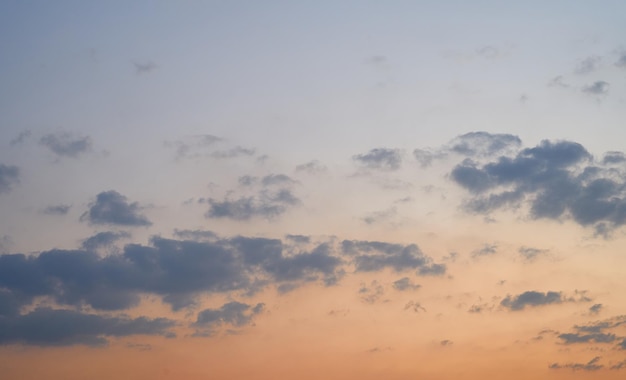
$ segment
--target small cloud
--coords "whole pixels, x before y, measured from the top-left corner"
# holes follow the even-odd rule
[[[603,305],[601,304],[593,304],[589,309],[589,314],[593,315],[597,315],[603,308]]]
[[[378,302],[384,294],[384,287],[374,280],[370,284],[369,286],[363,283],[361,285],[358,292],[361,296],[361,300],[366,303],[372,304]]]
[[[414,284],[408,277],[404,277],[400,279],[393,282],[393,288],[399,291],[401,291],[418,290],[422,286],[418,284]]]
[[[25,142],[32,134],[30,130],[27,130],[20,132],[19,135],[10,141],[10,145],[13,146],[19,145]]]
[[[126,197],[113,190],[98,193],[95,202],[91,203],[88,210],[80,217],[80,221],[86,221],[92,224],[104,224],[126,226],[150,226],[152,223],[143,215],[139,213],[142,209],[137,202],[129,203]]]
[[[317,160],[313,160],[303,164],[297,165],[295,169],[296,172],[303,172],[309,174],[317,174],[325,172],[328,170],[326,166],[322,164],[318,161]]]
[[[397,208],[393,207],[386,210],[373,212],[360,219],[364,222],[369,225],[377,224],[386,222],[394,218],[397,214]]]
[[[550,291],[546,292],[531,291],[527,291],[518,295],[514,296],[509,295],[500,302],[500,305],[512,311],[519,311],[524,309],[527,307],[534,307],[555,304],[560,304],[566,302],[584,302],[590,300],[582,293],[576,293],[583,295],[577,299],[564,297],[561,292]]]
[[[553,363],[549,365],[549,369],[563,369],[565,368],[570,369],[573,371],[597,371],[605,367],[598,363],[601,357],[595,357],[586,363],[569,363],[565,364]]]
[[[601,57],[597,56],[591,56],[586,58],[579,62],[574,71],[574,73],[579,74],[588,74],[596,70],[602,61]]]
[[[203,310],[198,313],[196,321],[194,325],[200,329],[196,332],[195,336],[211,336],[216,328],[227,325],[234,327],[241,327],[252,324],[253,318],[262,312],[265,308],[265,304],[259,303],[254,306],[247,304],[234,301],[225,304],[216,309],[207,309]]]
[[[60,204],[58,205],[53,205],[49,206],[42,210],[42,213],[48,215],[66,215],[69,211],[72,205],[68,205]]]
[[[444,340],[440,341],[440,345],[443,346],[449,346],[453,344],[453,341],[449,340],[445,339],[447,340]]]
[[[92,142],[90,136],[80,136],[65,132],[53,134],[48,134],[40,138],[40,144],[44,146],[59,157],[77,158],[81,155],[90,152],[92,149]]]
[[[615,63],[616,66],[622,68],[626,68],[626,51],[623,51],[620,55],[618,59]]]
[[[497,252],[497,245],[493,244],[486,244],[481,248],[473,251],[471,255],[475,258],[485,256],[491,256],[496,254]]]
[[[352,158],[362,166],[367,169],[372,169],[386,171],[393,171],[400,168],[402,160],[402,152],[398,149],[381,148],[371,149],[368,153],[355,155]]]
[[[554,77],[548,84],[548,86],[553,87],[563,88],[567,88],[571,87],[569,84],[565,83],[563,76],[559,76],[561,75]]]
[[[17,166],[0,164],[0,194],[4,193],[8,193],[12,190],[15,185],[19,183],[20,171]]]
[[[116,232],[106,231],[108,232],[100,232],[84,240],[82,244],[82,247],[87,250],[93,251],[100,248],[104,248],[112,246],[115,242],[121,239],[129,238],[131,237],[130,233],[124,231]]]
[[[597,81],[590,85],[584,86],[583,85],[582,92],[592,95],[604,95],[608,94],[609,88],[610,86],[608,82],[602,81]]]
[[[227,159],[232,158],[245,157],[254,156],[256,153],[255,149],[250,148],[246,148],[239,146],[226,150],[216,151],[210,154],[211,157],[218,159]]]
[[[217,239],[217,234],[211,231],[205,230],[187,230],[189,229],[182,230],[174,229],[174,236],[178,237],[178,238],[186,240],[199,241],[199,242],[204,241],[209,241]]]
[[[151,72],[157,69],[158,66],[152,62],[147,62],[143,63],[133,62],[136,72],[137,75],[146,74]]]
[[[274,192],[262,191],[256,197],[242,197],[234,200],[226,199],[219,201],[212,199],[208,199],[211,208],[205,213],[205,217],[210,218],[225,218],[242,221],[248,220],[259,216],[268,219],[273,219],[283,214],[290,208],[300,204],[300,200],[288,189],[280,189]]]
[[[548,251],[548,250],[529,247],[520,247],[518,250],[519,253],[525,261],[532,261],[539,257],[541,255],[545,255]]]
[[[405,305],[404,310],[410,310],[416,313],[425,312],[426,312],[426,310],[421,304],[421,303],[414,301],[410,301]]]

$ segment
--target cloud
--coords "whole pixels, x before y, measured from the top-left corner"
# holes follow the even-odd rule
[[[404,277],[400,279],[393,282],[393,285],[394,289],[401,291],[415,290],[419,289],[422,286],[418,284],[414,284],[408,277]]]
[[[82,248],[86,250],[92,251],[96,250],[100,248],[106,248],[112,246],[116,241],[127,238],[131,237],[130,233],[123,231],[115,232],[109,231],[104,232],[100,232],[86,239],[82,243]]]
[[[619,57],[615,64],[617,67],[624,68],[626,67],[626,52],[622,52]]]
[[[559,304],[565,301],[565,300],[561,292],[548,291],[546,293],[534,291],[527,291],[523,293],[515,296],[509,295],[501,301],[500,305],[510,310],[515,311],[522,310],[528,306],[533,307],[554,304]]]
[[[10,146],[14,146],[19,145],[23,143],[28,139],[29,139],[32,134],[30,130],[26,130],[21,132],[20,132],[17,137],[16,137],[10,141]]]
[[[304,172],[308,174],[317,174],[325,172],[328,170],[326,166],[322,164],[318,161],[317,160],[313,160],[303,164],[297,165],[295,169],[296,172]]]
[[[549,251],[548,250],[529,247],[520,247],[518,250],[519,253],[525,261],[532,261],[539,257],[540,256],[545,254]]]
[[[211,231],[203,230],[182,230],[174,229],[174,236],[184,240],[203,241],[211,241],[217,239],[217,234]]]
[[[615,151],[609,151],[611,152],[606,152],[603,158],[602,163],[602,164],[606,165],[617,164],[621,164],[625,162],[626,162],[626,156],[623,152]]]
[[[453,344],[453,341],[447,339],[445,340],[440,341],[440,345],[443,346],[449,346]]]
[[[589,314],[594,315],[598,314],[603,308],[603,305],[601,304],[593,304],[589,309]]]
[[[209,210],[205,213],[205,217],[210,218],[225,218],[242,221],[250,220],[255,217],[261,217],[267,219],[273,219],[285,213],[290,208],[300,204],[300,200],[288,189],[282,189],[272,192],[262,191],[256,196],[242,197],[234,200],[226,199],[220,201],[213,199],[207,199],[210,206]]]
[[[264,310],[265,306],[263,303],[259,303],[254,306],[234,301],[225,304],[217,309],[204,309],[198,313],[196,321],[194,325],[199,329],[195,335],[203,336],[212,335],[215,329],[222,326],[227,325],[234,327],[241,327],[252,324],[253,318]]]
[[[382,211],[378,211],[370,213],[364,217],[360,218],[363,222],[369,225],[383,223],[392,219],[397,215],[397,210],[394,206],[390,208]]]
[[[255,149],[250,148],[246,148],[239,146],[235,147],[227,150],[215,151],[210,154],[211,157],[219,159],[226,159],[233,158],[254,156],[256,153]]]
[[[127,226],[149,226],[152,224],[145,216],[140,213],[142,209],[137,202],[129,203],[126,197],[113,190],[99,193],[96,197],[96,201],[89,205],[89,210],[84,213],[80,218],[81,221],[86,221],[92,224],[97,224]]]
[[[6,318],[0,318],[0,345],[21,343],[30,345],[45,346],[64,346],[80,344],[91,346],[98,346],[107,345],[107,337],[120,337],[134,335],[158,335],[170,337],[174,334],[168,330],[176,325],[174,321],[163,318],[150,319],[143,317],[136,318],[122,317],[110,317],[93,314],[88,314],[70,310],[58,310],[46,308],[37,308],[26,314],[13,316]]]
[[[493,244],[486,244],[481,248],[473,251],[471,256],[475,258],[479,257],[484,256],[489,256],[493,255],[497,253],[497,245]]]
[[[611,370],[617,370],[626,369],[626,360],[623,360],[615,364],[610,367]],[[626,340],[625,341],[626,343]]]
[[[203,134],[201,135],[197,135],[186,138],[186,141],[168,141],[164,142],[165,147],[174,147],[176,151],[176,160],[187,158],[196,158],[207,154],[207,149],[217,143],[223,141],[223,139],[214,135],[208,134]]]
[[[591,56],[586,58],[579,62],[574,71],[574,73],[579,74],[588,74],[596,70],[601,63],[602,58],[598,56]]]
[[[558,338],[561,339],[563,344],[586,343],[594,342],[595,343],[611,343],[616,341],[618,337],[614,334],[608,333],[592,333],[588,334],[574,333],[566,333],[562,334],[558,334]]]
[[[43,213],[47,215],[66,215],[69,211],[72,205],[68,205],[60,204],[58,205],[53,205],[49,206],[42,210]]]
[[[605,367],[598,363],[601,357],[595,357],[586,363],[569,363],[565,364],[553,363],[549,365],[549,369],[561,369],[566,368],[571,369],[574,371],[597,371]]]
[[[527,208],[531,219],[572,219],[582,226],[592,226],[600,230],[608,230],[626,224],[626,175],[613,166],[621,164],[621,155],[615,152],[608,153],[601,162],[595,162],[591,154],[580,144],[567,141],[544,141],[535,147],[522,149],[512,155],[497,155],[482,162],[466,159],[454,167],[449,175],[452,180],[470,193],[471,197],[465,200],[462,208],[471,213],[488,215],[495,210]]]
[[[289,234],[285,236],[286,239],[298,244],[306,244],[310,243],[311,239],[309,236]]]
[[[521,139],[515,135],[507,134],[492,134],[487,132],[480,131],[476,132],[470,132],[457,137],[450,142],[448,149],[452,152],[470,157],[483,156],[489,156],[519,147],[521,144]]]
[[[374,280],[368,285],[362,283],[360,287],[358,292],[360,296],[362,301],[366,303],[371,304],[378,302],[384,295],[384,288],[381,284]]]
[[[62,133],[50,134],[41,137],[40,144],[44,146],[59,157],[63,157],[76,158],[83,154],[90,152],[92,149],[92,145],[91,138],[87,136],[77,136],[73,134],[65,132]]]
[[[284,186],[296,184],[297,182],[288,176],[284,174],[270,174],[265,176],[261,180],[261,184],[264,186],[275,186],[277,185]]]
[[[377,148],[369,151],[368,153],[356,155],[352,157],[358,164],[367,169],[372,169],[386,171],[393,171],[400,168],[402,160],[402,153],[399,149]]]
[[[608,82],[604,81],[597,81],[593,83],[594,84],[583,86],[582,88],[582,92],[592,95],[604,95],[608,94],[609,88],[610,86]]]
[[[0,164],[0,194],[5,193],[9,193],[18,182],[19,184],[20,171],[17,166]]]
[[[405,305],[404,310],[410,310],[416,313],[425,312],[426,312],[426,310],[421,304],[421,303],[414,301],[410,301]]]
[[[410,269],[417,270],[417,275],[443,275],[446,271],[446,265],[433,263],[433,260],[422,252],[417,245],[413,244],[407,245],[394,244],[376,241],[367,241],[345,240],[342,243],[342,251],[347,255],[352,257],[357,272],[373,272],[388,268],[396,272],[402,272]]]
[[[157,69],[158,67],[157,65],[152,62],[148,62],[142,63],[133,62],[134,68],[135,66],[136,74],[139,75],[149,73]]]

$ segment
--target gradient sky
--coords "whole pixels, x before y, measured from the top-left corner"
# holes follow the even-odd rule
[[[0,5],[0,375],[2,379],[343,379],[622,379],[626,374],[626,146],[626,2],[617,1],[472,1],[105,1],[3,1]]]

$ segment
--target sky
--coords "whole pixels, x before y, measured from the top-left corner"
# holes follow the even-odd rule
[[[274,379],[278,378],[323,379],[622,379],[626,374],[626,227],[626,4],[622,1],[324,1],[306,2],[284,1],[7,1],[0,2],[0,375],[4,379]]]

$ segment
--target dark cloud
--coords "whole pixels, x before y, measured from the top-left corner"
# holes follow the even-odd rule
[[[387,171],[392,171],[400,168],[402,160],[402,152],[398,149],[381,148],[371,149],[368,153],[355,155],[352,158],[363,167],[369,169],[373,169]]]
[[[203,230],[180,230],[176,229],[174,232],[174,236],[184,240],[203,241],[208,241],[217,239],[217,234],[211,231]]]
[[[327,171],[327,167],[316,160],[315,160],[299,165],[298,164],[295,168],[296,172],[304,172],[310,174],[318,174]]]
[[[471,132],[460,136],[451,141],[449,150],[456,153],[471,157],[482,156],[488,156],[515,148],[518,148],[521,144],[520,138],[514,135],[508,134],[492,134],[487,132],[479,131],[477,132]]]
[[[621,164],[625,162],[626,162],[626,156],[623,152],[615,151],[611,151],[606,153],[605,154],[603,158],[602,163],[602,164],[606,165],[615,164]]]
[[[137,75],[146,74],[151,72],[157,69],[158,67],[157,65],[152,62],[147,62],[143,63],[133,62],[134,67]]]
[[[255,149],[250,148],[246,148],[239,146],[235,147],[227,150],[215,151],[210,154],[211,157],[219,159],[236,158],[241,157],[245,157],[254,156],[256,153]]]
[[[603,305],[601,304],[593,304],[589,309],[589,314],[594,315],[598,314],[603,308]]]
[[[626,66],[626,52],[622,52],[619,57],[615,64],[618,67],[625,68]]]
[[[199,329],[195,335],[203,336],[212,335],[216,328],[222,327],[226,325],[234,327],[242,327],[251,324],[254,317],[262,312],[265,306],[263,303],[259,303],[254,306],[234,301],[225,304],[217,309],[206,309],[199,312],[197,318],[195,325]]]
[[[23,143],[28,139],[29,139],[32,134],[30,130],[26,130],[21,132],[20,132],[17,137],[16,137],[10,141],[10,145],[13,146],[19,145]]]
[[[501,301],[500,305],[510,310],[515,311],[522,310],[528,306],[532,307],[553,304],[559,304],[565,301],[565,300],[561,292],[548,291],[546,293],[534,291],[527,291],[523,293],[515,296],[509,295]]]
[[[544,249],[541,249],[529,247],[519,247],[518,251],[522,258],[527,261],[532,261],[539,257],[540,256],[546,254],[548,251]]]
[[[587,334],[575,333],[565,333],[557,335],[563,344],[588,343],[592,342],[597,343],[611,343],[617,341],[617,335],[610,333],[591,333]]]
[[[598,364],[600,357],[595,357],[586,363],[569,363],[565,364],[553,363],[549,365],[549,369],[561,369],[565,368],[570,369],[574,371],[597,371],[605,367],[604,365]]]
[[[68,205],[60,204],[58,205],[53,205],[49,206],[42,210],[43,213],[47,215],[66,215],[69,211],[72,205]]]
[[[381,284],[376,281],[372,281],[368,286],[364,283],[361,284],[358,292],[362,301],[366,303],[373,304],[379,301],[384,295],[384,288]]]
[[[120,337],[134,335],[158,335],[170,337],[174,334],[168,330],[176,324],[172,321],[164,318],[150,319],[143,317],[136,318],[122,317],[110,317],[93,314],[87,314],[70,310],[58,310],[46,308],[38,308],[26,314],[13,316],[6,318],[0,318],[0,345],[21,343],[22,344],[44,346],[64,346],[80,344],[91,346],[98,346],[107,345],[107,337]]]
[[[242,197],[234,200],[228,199],[221,201],[213,199],[207,199],[210,206],[209,210],[205,213],[205,217],[210,218],[226,218],[243,221],[251,219],[255,217],[261,217],[267,219],[273,219],[283,214],[291,208],[300,204],[300,200],[288,189],[283,188],[276,191],[269,191],[263,190],[256,196]]]
[[[87,250],[92,251],[96,250],[100,248],[106,248],[111,246],[119,240],[129,238],[131,237],[130,233],[123,231],[115,232],[109,231],[104,232],[100,232],[86,239],[82,243],[82,248]]]
[[[582,92],[592,95],[605,95],[608,93],[609,89],[610,86],[608,82],[604,81],[597,81],[592,84],[588,85],[582,87]]]
[[[574,71],[577,74],[587,74],[597,70],[599,65],[601,64],[602,58],[598,56],[591,56],[586,58],[579,62]]]
[[[17,166],[0,164],[0,194],[10,192],[17,183],[19,183],[20,171]]]
[[[406,277],[404,277],[400,279],[393,282],[393,285],[394,289],[401,291],[415,290],[420,289],[421,285],[413,283],[410,278]]]
[[[584,226],[594,226],[600,230],[608,230],[626,224],[626,177],[612,166],[605,166],[594,161],[590,153],[581,144],[565,141],[543,141],[538,146],[521,150],[514,155],[491,158],[485,164],[467,159],[455,166],[450,175],[451,179],[473,195],[463,203],[465,210],[472,213],[485,214],[501,209],[515,209],[527,206],[530,216],[534,219],[546,218],[560,220],[564,218],[571,219]],[[604,158],[609,165],[620,164],[621,155],[612,152]]]
[[[152,224],[145,216],[140,213],[142,209],[137,202],[129,203],[126,197],[113,190],[99,193],[96,197],[96,201],[89,205],[89,210],[84,213],[80,218],[81,221],[86,221],[92,224],[116,225],[123,226],[149,226]]]
[[[40,144],[46,147],[59,157],[63,157],[76,158],[83,154],[92,151],[92,145],[91,138],[87,136],[79,136],[65,132],[60,133],[52,134],[48,134],[40,138]]]
[[[445,265],[433,263],[432,259],[422,253],[418,246],[414,244],[406,245],[394,244],[375,241],[366,241],[344,240],[342,243],[342,250],[345,254],[353,257],[353,261],[357,272],[368,272],[379,271],[386,268],[390,268],[396,272],[400,272],[412,269],[417,271],[417,275],[441,275],[445,273],[446,269]]]

